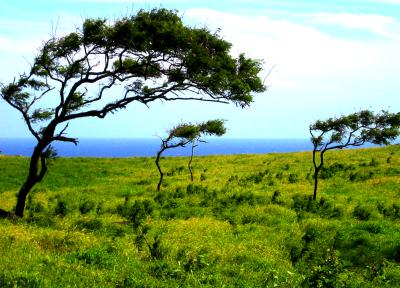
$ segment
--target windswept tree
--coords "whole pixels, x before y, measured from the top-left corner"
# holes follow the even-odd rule
[[[78,139],[66,135],[68,123],[73,120],[88,117],[102,118],[123,108],[134,102],[148,105],[154,101],[193,100],[235,104],[243,108],[252,102],[252,92],[265,92],[265,86],[258,75],[262,67],[262,62],[248,58],[242,54],[235,58],[229,54],[231,44],[205,28],[193,28],[185,26],[176,12],[164,9],[156,9],[149,11],[140,11],[134,16],[126,17],[111,23],[103,19],[88,19],[76,31],[61,37],[54,36],[43,44],[27,73],[21,75],[9,84],[2,84],[0,93],[3,100],[20,112],[30,132],[37,142],[32,152],[28,174],[18,193],[15,215],[23,217],[26,197],[34,185],[42,180],[48,168],[47,161],[54,154],[53,141],[70,142],[77,145]],[[116,85],[122,86],[124,91],[112,89]]]
[[[218,136],[218,137],[223,135],[226,133],[226,129],[224,125],[224,120],[218,119],[216,120],[210,120],[206,122],[199,125],[199,134],[192,140],[191,141],[191,155],[189,159],[188,166],[192,183],[194,180],[192,163],[193,161],[194,151],[197,146],[198,146],[198,142],[201,142],[206,143],[206,141],[201,137],[206,136]]]
[[[193,146],[195,142],[200,140],[202,136],[209,135],[222,136],[226,131],[223,120],[210,120],[204,123],[196,124],[186,123],[180,124],[170,130],[167,137],[163,139],[161,139],[162,143],[160,149],[157,153],[155,163],[159,171],[160,177],[159,181],[157,185],[157,189],[159,192],[163,180],[164,174],[159,163],[162,153],[166,150],[175,148],[180,147],[184,147],[190,143],[192,143],[192,152],[191,157],[189,161],[189,168],[191,175],[191,179],[193,179],[193,176],[191,168],[191,162],[193,158]]]
[[[366,142],[381,145],[387,145],[398,137],[400,133],[400,113],[388,113],[386,110],[376,114],[367,110],[348,115],[335,118],[330,118],[324,121],[318,120],[314,124],[310,125],[309,129],[311,136],[311,141],[313,145],[314,187],[313,200],[316,200],[318,184],[318,175],[324,164],[324,156],[327,151],[335,149],[342,149],[348,147],[356,147],[364,145]]]

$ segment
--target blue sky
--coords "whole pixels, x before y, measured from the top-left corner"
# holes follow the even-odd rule
[[[294,1],[271,1],[265,0],[243,1],[189,1],[59,0],[6,0],[0,2],[0,81],[6,83],[27,69],[41,43],[55,30],[59,36],[72,31],[86,18],[102,17],[111,20],[134,13],[139,9],[164,8],[177,9],[187,25],[196,26],[207,26],[213,31],[220,27],[222,36],[233,44],[232,55],[244,52],[249,56],[263,60],[265,64],[264,76],[272,69],[266,81],[268,91],[257,96],[250,108],[243,109],[230,105],[193,102],[154,103],[149,108],[135,103],[127,109],[104,119],[87,119],[70,122],[68,134],[74,137],[151,137],[164,134],[165,130],[182,121],[194,122],[218,118],[226,119],[228,130],[226,137],[237,138],[308,138],[308,125],[315,120],[354,112],[363,109],[400,111],[399,91],[400,79],[400,0]],[[0,137],[30,137],[28,132],[19,114],[0,100]]]

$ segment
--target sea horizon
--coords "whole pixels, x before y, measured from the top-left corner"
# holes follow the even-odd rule
[[[108,157],[112,158],[137,157],[151,157],[155,156],[161,144],[161,140],[155,137],[151,138],[102,138],[78,138],[79,142],[76,147],[73,143],[59,142],[55,142],[54,146],[59,157]],[[280,139],[274,138],[207,138],[205,143],[199,142],[194,154],[199,156],[214,155],[241,154],[256,154],[279,153],[308,151],[312,150],[312,145],[309,139],[284,138]],[[30,156],[32,152],[35,142],[35,138],[24,138],[0,138],[0,148],[1,154],[6,155]],[[185,156],[190,155],[190,144],[186,147],[166,150],[163,154],[165,156]]]

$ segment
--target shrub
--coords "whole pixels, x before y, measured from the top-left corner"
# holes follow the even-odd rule
[[[87,265],[92,265],[97,266],[101,268],[108,268],[114,265],[116,259],[113,255],[115,252],[113,248],[109,246],[105,247],[92,247],[85,251],[81,252],[74,252],[66,256],[68,262],[73,262],[77,261],[82,262]]]
[[[357,172],[350,173],[349,178],[350,181],[353,182],[359,181],[360,182],[368,180],[374,177],[374,171],[364,172],[359,171]]]
[[[23,287],[26,288],[38,288],[43,287],[40,280],[35,275],[31,275],[29,274],[25,276],[13,276],[9,275],[2,271],[1,273],[0,271],[0,287],[5,288]]]
[[[293,198],[293,207],[295,211],[299,213],[303,212],[307,212],[314,213],[327,218],[335,218],[342,217],[343,213],[342,209],[338,206],[332,205],[330,201],[327,200],[322,196],[319,201],[314,201],[310,195],[302,195],[296,194]]]
[[[30,211],[29,211],[27,219],[28,222],[38,226],[41,227],[50,227],[54,225],[55,223],[53,217],[49,217],[49,215],[43,214],[37,214]]]
[[[337,256],[335,250],[328,250],[326,254],[327,254],[317,265],[313,267],[310,275],[304,280],[303,285],[306,287],[331,288],[346,287],[345,282],[340,278],[340,274],[344,271],[343,266],[340,260]]]
[[[294,173],[290,173],[288,177],[289,184],[290,183],[292,184],[298,182],[298,175]]]
[[[389,217],[395,219],[400,219],[400,205],[396,203],[392,203],[394,204],[387,206],[383,203],[381,202],[377,204],[377,208],[380,213],[385,217]]]
[[[197,271],[209,266],[208,259],[207,255],[208,253],[206,249],[201,249],[199,252],[195,253],[189,253],[186,255],[186,259],[182,259],[184,262],[183,267],[186,272],[188,272],[192,273],[195,271]]]
[[[164,248],[161,242],[161,237],[158,235],[156,235],[152,243],[147,243],[149,250],[151,258],[159,260],[164,259],[166,255],[167,250]]]
[[[135,239],[135,244],[140,252],[141,251],[143,250],[143,246],[147,246],[151,258],[153,259],[160,260],[164,259],[167,253],[167,250],[161,242],[161,238],[158,234],[152,240],[148,237],[148,233],[150,229],[150,227],[145,225],[146,226],[143,226],[139,229],[137,229],[137,233]]]
[[[79,205],[79,210],[81,214],[86,214],[90,212],[95,209],[97,203],[91,200],[87,199],[82,201]]]
[[[154,208],[152,203],[148,200],[144,200],[142,201],[138,200],[134,202],[134,203],[131,207],[129,215],[129,219],[132,223],[135,229],[136,228],[137,228],[143,224],[143,223],[149,214],[150,216]]]
[[[196,185],[192,183],[190,183],[186,188],[187,195],[188,194],[198,194],[203,193],[208,191],[207,187],[200,185]]]
[[[45,208],[42,203],[38,202],[34,202],[33,199],[32,194],[29,194],[27,198],[26,209],[33,213],[39,213],[44,211],[45,209]]]
[[[280,204],[283,202],[280,199],[281,194],[279,190],[275,190],[277,191],[274,191],[273,196],[272,194],[271,202],[274,204]]]
[[[333,163],[332,165],[324,167],[321,170],[319,176],[320,179],[329,179],[337,175],[338,173],[356,169],[355,168],[354,165],[348,165],[340,163]]]
[[[63,217],[67,215],[68,211],[68,206],[66,201],[61,199],[58,199],[54,212],[57,215],[59,215]]]
[[[353,216],[360,220],[362,220],[364,221],[369,219],[371,215],[371,208],[369,207],[364,206],[360,205],[358,205],[354,208],[353,215]]]
[[[133,225],[134,229],[136,229],[141,226],[148,216],[151,215],[154,209],[154,203],[151,201],[147,199],[143,200],[138,200],[134,201],[132,205],[129,205],[129,202],[127,200],[122,204],[117,206],[116,210],[118,214],[128,219]]]
[[[101,220],[97,219],[91,219],[87,220],[81,219],[75,223],[78,228],[83,229],[89,230],[93,231],[101,229],[103,227],[103,223]]]
[[[374,158],[372,158],[369,164],[370,167],[375,167],[379,166],[379,162]]]
[[[170,263],[166,261],[155,261],[149,266],[150,272],[150,274],[154,277],[163,279],[165,278],[169,278],[178,279],[184,277],[184,273],[178,268],[174,266]],[[135,285],[131,287],[155,287],[153,286],[148,286],[146,282],[146,285],[139,285],[137,286]],[[132,286],[127,286],[130,287]]]

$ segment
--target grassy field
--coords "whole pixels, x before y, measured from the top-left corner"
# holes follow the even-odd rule
[[[25,218],[20,220],[0,220],[0,287],[400,287],[400,146],[342,151],[333,151],[326,156],[326,169],[322,172],[317,202],[312,202],[312,171],[311,152],[280,154],[195,157],[194,162],[195,181],[191,184],[187,164],[188,158],[180,157],[162,158],[161,163],[167,173],[160,192],[156,191],[158,175],[153,158],[97,159],[81,158],[59,158],[52,165],[43,182],[36,186],[29,196]],[[0,156],[0,208],[11,210],[16,202],[16,194],[27,172],[28,158]]]

